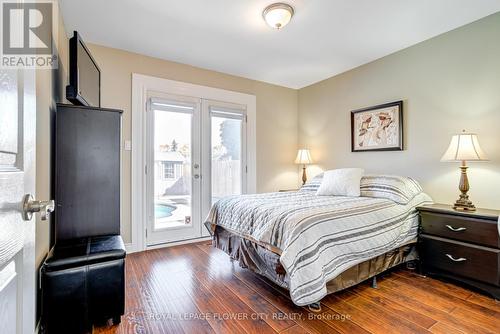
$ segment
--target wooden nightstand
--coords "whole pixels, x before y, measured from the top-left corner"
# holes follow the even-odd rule
[[[419,252],[421,257],[422,269],[425,274],[456,280],[479,289],[488,293],[496,299],[500,299],[500,242],[499,231],[497,227],[500,211],[480,209],[474,212],[463,212],[454,210],[451,205],[435,204],[416,208],[420,214]]]

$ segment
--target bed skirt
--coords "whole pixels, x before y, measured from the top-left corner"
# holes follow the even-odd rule
[[[215,226],[212,242],[213,246],[227,253],[232,259],[237,260],[242,268],[248,268],[254,272],[266,277],[273,282],[283,288],[288,289],[289,285],[288,278],[284,269],[279,261],[280,255],[265,248],[251,241],[234,234],[219,226]],[[364,281],[393,267],[406,262],[419,259],[416,249],[416,239],[409,243],[384,254],[354,266],[345,271],[341,274],[327,283],[327,288],[328,294],[333,293],[348,288]]]

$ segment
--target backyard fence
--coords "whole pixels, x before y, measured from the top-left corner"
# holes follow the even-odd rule
[[[241,160],[213,160],[212,163],[212,196],[215,198],[219,198],[227,195],[236,194],[241,194]]]

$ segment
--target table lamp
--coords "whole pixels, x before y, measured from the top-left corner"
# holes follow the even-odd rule
[[[441,161],[448,162],[461,162],[461,176],[459,185],[459,189],[461,192],[459,199],[455,203],[453,207],[455,210],[466,211],[476,211],[475,207],[469,199],[467,192],[469,191],[470,187],[467,175],[467,168],[466,161],[488,161],[485,154],[480,147],[478,140],[477,135],[472,133],[466,133],[465,129],[461,134],[454,135],[451,140],[449,147],[441,159]]]
[[[310,164],[314,161],[312,161],[310,153],[308,149],[299,149],[298,152],[297,156],[295,160],[295,164],[302,164],[303,166],[303,172],[302,176],[303,186],[306,182],[307,180],[306,169],[306,164]]]

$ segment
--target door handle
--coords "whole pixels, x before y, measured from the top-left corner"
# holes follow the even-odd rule
[[[39,201],[35,200],[31,194],[26,194],[23,198],[22,216],[25,221],[29,221],[32,217],[34,212],[40,212],[41,220],[47,220],[49,213],[53,212],[55,204],[53,200],[43,201]]]
[[[194,178],[197,179],[201,178],[200,177],[200,175],[198,174],[194,174]]]
[[[455,262],[459,262],[466,261],[467,259],[462,257],[460,258],[455,258],[451,255],[449,254],[445,254],[449,259]]]
[[[467,229],[464,227],[454,228],[453,226],[449,225],[445,225],[446,227],[452,231],[457,232],[461,231],[465,231]]]

